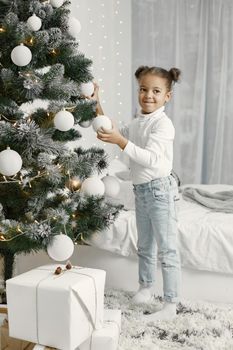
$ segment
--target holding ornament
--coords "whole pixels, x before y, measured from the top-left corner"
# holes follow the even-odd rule
[[[157,265],[156,253],[161,264],[163,279],[164,305],[162,310],[143,317],[146,322],[155,322],[159,320],[173,320],[176,316],[176,302],[179,301],[180,263],[177,241],[177,215],[176,202],[179,198],[177,184],[175,178],[171,175],[173,163],[173,143],[175,132],[173,124],[165,113],[165,107],[172,97],[173,86],[179,79],[181,71],[174,67],[168,70],[158,67],[139,66],[135,73],[138,85],[138,99],[141,109],[139,115],[126,127],[119,131],[115,126],[110,134],[107,130],[99,129],[97,138],[103,141],[118,145],[129,158],[133,185],[134,187],[136,220],[138,236],[139,276],[139,288],[133,299],[134,304],[150,303],[154,292],[154,275]]]
[[[104,115],[100,115],[93,119],[92,125],[94,130],[94,131],[98,132],[99,129],[103,129],[107,131],[111,131],[112,129],[112,123],[109,117],[108,117]]]

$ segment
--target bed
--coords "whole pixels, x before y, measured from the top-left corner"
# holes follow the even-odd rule
[[[194,202],[182,199],[182,191],[188,187],[200,188],[212,193],[223,191],[233,190],[233,186],[227,185],[186,185],[180,187],[180,199],[178,206],[178,241],[182,267],[182,273],[181,296],[194,300],[199,299],[233,304],[233,213],[216,212]],[[118,160],[114,160],[108,170],[108,174],[118,176],[121,186],[121,190],[118,197],[112,201],[124,204],[124,209],[111,227],[101,232],[94,234],[90,240],[86,241],[84,245],[76,247],[72,263],[89,267],[104,268],[107,272],[107,286],[129,290],[136,290],[138,285],[137,280],[137,234],[135,218],[134,199],[132,184],[129,179],[127,166]],[[17,260],[16,273],[20,273],[28,269],[50,261],[44,253],[40,253],[35,256],[19,256]],[[156,293],[161,294],[162,282],[160,267],[158,265]]]

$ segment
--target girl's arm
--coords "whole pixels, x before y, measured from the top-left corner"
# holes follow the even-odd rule
[[[106,142],[118,145],[123,151],[128,142],[128,139],[121,134],[117,128],[114,122],[112,120],[113,128],[110,130],[106,130],[102,128],[98,130],[97,134],[97,138],[103,141],[104,142]]]
[[[97,83],[94,83],[94,92],[92,96],[91,95],[91,99],[92,99],[96,100],[97,104],[96,105],[96,115],[104,115],[104,112],[101,105],[99,97],[99,87]]]
[[[118,145],[129,157],[137,163],[143,166],[150,168],[154,168],[164,157],[165,151],[170,143],[173,142],[174,136],[174,128],[172,124],[168,119],[164,119],[160,124],[160,127],[155,130],[151,133],[145,146],[145,148],[140,147],[136,145],[132,142],[123,137],[116,128],[113,128],[113,133],[109,132],[105,130],[100,130],[97,137],[105,142],[113,143]]]

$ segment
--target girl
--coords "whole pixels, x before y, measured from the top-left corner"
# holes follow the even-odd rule
[[[138,99],[141,109],[136,119],[131,122],[129,126],[119,132],[115,125],[110,132],[103,129],[98,130],[97,136],[100,140],[118,145],[130,159],[130,167],[134,190],[136,209],[136,220],[138,235],[139,281],[139,289],[133,299],[134,303],[149,303],[153,296],[153,289],[155,281],[156,257],[157,253],[162,269],[164,297],[165,302],[161,310],[145,317],[150,321],[172,319],[176,316],[176,303],[178,299],[180,264],[176,238],[177,232],[176,200],[178,199],[178,191],[176,182],[171,173],[173,165],[173,143],[175,132],[171,121],[164,112],[166,103],[171,99],[173,84],[178,81],[181,73],[179,69],[173,67],[168,71],[162,68],[156,67],[141,66],[136,70],[135,75],[139,86]],[[103,113],[97,95],[97,111]]]

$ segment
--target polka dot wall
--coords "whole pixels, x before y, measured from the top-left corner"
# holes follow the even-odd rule
[[[93,61],[93,73],[94,79],[100,87],[100,97],[102,106],[105,114],[117,121],[118,127],[122,126],[130,121],[132,117],[132,86],[131,49],[131,0],[72,0],[71,11],[72,16],[79,20],[82,28],[77,37],[79,44],[79,50]],[[106,145],[95,139],[92,131],[88,128],[87,130],[82,129],[81,131],[84,137],[84,141],[93,145],[104,146],[109,154],[114,157],[118,157],[118,152],[116,146]]]

